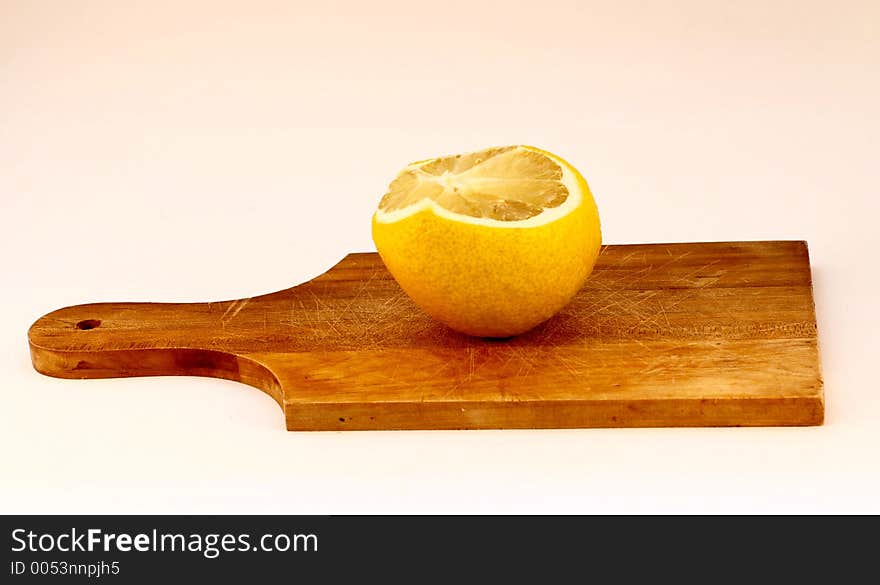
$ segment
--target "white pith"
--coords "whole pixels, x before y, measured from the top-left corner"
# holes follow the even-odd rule
[[[398,222],[424,210],[429,209],[436,215],[442,218],[457,222],[496,228],[520,228],[535,227],[547,224],[557,220],[567,215],[581,204],[582,196],[580,184],[577,178],[566,163],[559,158],[546,153],[542,153],[560,166],[562,172],[561,181],[568,191],[568,195],[565,201],[559,206],[546,209],[539,214],[523,220],[505,221],[488,218],[483,218],[460,214],[447,210],[432,199],[424,198],[406,207],[387,212],[380,209],[376,211],[375,218],[377,222],[386,224]],[[431,160],[416,163],[413,168],[426,164]],[[448,179],[445,176],[441,176],[445,183]]]

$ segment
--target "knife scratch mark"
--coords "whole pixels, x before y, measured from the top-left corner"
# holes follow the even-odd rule
[[[221,317],[221,321],[224,326],[235,318],[245,306],[252,300],[248,298],[246,299],[232,301],[229,306]]]

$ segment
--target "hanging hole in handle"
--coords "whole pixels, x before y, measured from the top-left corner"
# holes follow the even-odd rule
[[[88,320],[83,320],[76,323],[76,328],[82,330],[90,330],[98,327],[102,324],[100,320],[92,319],[86,319]]]

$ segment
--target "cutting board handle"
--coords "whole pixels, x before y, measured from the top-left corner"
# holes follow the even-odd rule
[[[281,403],[281,387],[274,374],[263,364],[235,349],[229,338],[222,335],[225,322],[236,315],[248,304],[249,299],[214,303],[100,303],[71,306],[54,311],[39,318],[29,329],[28,336],[33,365],[37,371],[53,377],[82,379],[144,376],[193,375],[228,379],[243,382],[265,391]]]

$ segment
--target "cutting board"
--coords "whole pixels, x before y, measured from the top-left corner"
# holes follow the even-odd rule
[[[824,402],[808,250],[804,241],[611,245],[603,248],[594,271],[576,298],[559,314],[530,332],[505,340],[478,339],[455,333],[422,313],[401,290],[375,253],[350,254],[320,277],[287,290],[246,299],[198,303],[101,303],[62,308],[37,319],[28,333],[33,364],[39,372],[64,379],[170,375],[210,376],[243,382],[263,390],[280,404],[289,430],[549,428],[598,427],[812,425],[823,423]]]

